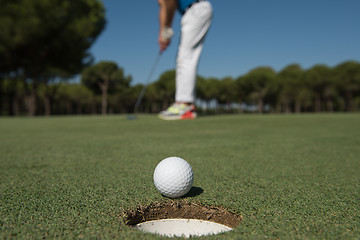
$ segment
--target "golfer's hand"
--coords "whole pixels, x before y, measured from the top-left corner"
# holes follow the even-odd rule
[[[166,27],[162,29],[159,34],[159,40],[158,40],[160,48],[160,52],[163,52],[170,44],[171,38],[173,37],[174,33],[171,27]]]
[[[171,41],[170,40],[172,39],[164,39],[161,33],[159,34],[158,43],[160,48],[160,52],[162,52],[169,46]]]

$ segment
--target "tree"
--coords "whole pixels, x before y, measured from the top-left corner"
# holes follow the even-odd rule
[[[196,96],[197,98],[205,101],[205,95],[206,93],[204,92],[205,78],[201,76],[198,75],[197,77],[196,84]]]
[[[197,91],[198,95],[197,96],[206,102],[207,108],[208,110],[210,107],[210,102],[213,100],[219,100],[219,91],[220,81],[216,78],[211,77],[209,78],[198,77],[197,82]]]
[[[246,77],[242,76],[240,76],[235,80],[235,84],[236,96],[235,96],[240,107],[239,109],[239,113],[243,113],[243,107],[244,103],[246,103],[248,99],[250,90],[249,91],[248,86],[249,86],[246,81]]]
[[[236,93],[235,80],[231,77],[226,77],[220,80],[219,96],[219,102],[222,103],[226,104],[227,108],[229,108],[230,104],[236,101]]]
[[[30,115],[34,115],[36,111],[36,93],[38,85],[41,83],[47,84],[48,80],[56,76],[60,73],[64,75],[69,76],[79,73],[84,66],[91,63],[92,59],[88,50],[94,42],[105,26],[105,22],[104,8],[101,2],[96,0],[28,0],[16,1],[0,0],[0,27],[1,31],[0,36],[0,72],[7,73],[21,77],[24,82],[29,86],[27,99],[29,112]]]
[[[134,108],[138,95],[135,94],[135,89],[129,86],[131,85],[129,84],[117,84],[114,88],[110,89],[109,94],[109,103],[108,107],[110,113],[128,113],[134,110]],[[128,76],[129,78],[129,82],[130,84],[130,76]],[[117,71],[118,74],[121,71]]]
[[[146,89],[142,103],[142,104],[144,107],[145,112],[150,113],[156,112],[160,112],[162,110],[163,102],[164,100],[162,95],[160,93],[159,95],[159,90],[157,87],[157,86],[156,82],[147,86]],[[139,92],[138,96],[140,94],[140,90]]]
[[[360,96],[360,63],[358,63],[354,61],[347,61],[335,67],[334,72],[335,70],[335,75],[338,82],[337,83],[339,90],[342,94],[345,101],[345,107],[346,111],[352,111],[356,110],[356,107],[354,103],[354,98],[356,95]]]
[[[73,84],[63,83],[56,86],[58,89],[53,97],[55,101],[54,100],[54,105],[55,113],[60,114],[73,114],[96,113],[96,99],[91,91],[85,86],[81,84]]]
[[[306,84],[309,90],[311,90],[312,94],[314,98],[314,108],[315,112],[320,112],[323,108],[322,104],[325,94],[326,90],[331,83],[331,73],[330,68],[324,65],[316,65],[311,68],[305,72],[305,78]]]
[[[21,114],[23,111],[24,107],[23,104],[22,105],[25,93],[25,86],[24,82],[17,78],[9,79],[11,78],[5,78],[0,81],[1,97],[0,101],[3,106],[2,107],[2,113],[5,114],[13,115],[17,116]]]
[[[165,109],[170,105],[170,103],[175,101],[174,97],[175,95],[175,79],[176,71],[174,70],[171,70],[164,72],[154,84],[157,91],[156,96],[156,98],[160,98],[162,101],[162,108]]]
[[[116,63],[109,61],[102,61],[92,66],[85,68],[82,74],[81,80],[83,84],[93,91],[96,94],[101,93],[102,99],[102,104],[101,111],[103,115],[107,114],[108,96],[109,91],[113,91],[116,89],[123,87],[129,87],[131,80],[131,76],[125,77],[123,69],[118,67]]]
[[[274,89],[273,90],[275,79],[276,81],[276,74],[274,70],[272,68],[268,67],[258,67],[251,71],[246,75],[246,80],[250,91],[251,97],[252,98],[257,101],[258,111],[258,113],[263,113],[264,111],[264,107],[266,98],[269,97]]]
[[[303,71],[301,67],[297,64],[291,64],[286,67],[279,72],[278,75],[280,82],[281,87],[280,89],[279,96],[279,100],[281,105],[284,112],[289,113],[292,111],[292,107],[290,107],[294,104],[298,106],[301,104],[297,102],[300,100],[296,97],[301,87],[301,82],[303,74]]]

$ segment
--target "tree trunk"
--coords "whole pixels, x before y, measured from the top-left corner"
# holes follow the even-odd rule
[[[44,98],[44,102],[45,114],[46,116],[50,116],[51,114],[51,108],[50,97],[45,94]]]
[[[301,101],[300,100],[296,100],[295,103],[295,112],[297,113],[301,113]]]
[[[327,100],[327,111],[329,112],[333,112],[333,102],[329,97]]]
[[[36,95],[37,81],[35,80],[33,80],[33,84],[31,84],[30,89],[27,95],[26,97],[25,95],[25,103],[28,113],[29,116],[35,116],[36,112]]]
[[[71,101],[68,101],[66,105],[66,108],[67,114],[73,114],[72,108],[72,104]]]
[[[315,112],[321,112],[321,100],[319,96],[316,96],[315,99]]]
[[[15,95],[12,100],[12,114],[16,116],[18,116],[20,113],[19,103],[19,99],[17,95]]]
[[[102,93],[101,107],[101,111],[102,115],[106,115],[107,113],[107,102],[108,86],[107,81],[104,80],[104,83],[100,84],[99,85],[100,88]]]
[[[77,109],[76,112],[77,110],[77,115],[81,115],[82,104],[79,102],[77,104]]]
[[[95,114],[93,115],[97,114],[97,104],[95,99],[91,104],[91,114]]]
[[[107,89],[104,89],[102,92],[102,115],[106,115],[107,113]]]
[[[154,102],[154,103],[151,104],[152,111],[153,113],[156,112],[160,112],[158,108],[158,104]]]
[[[46,116],[50,116],[51,114],[51,93],[49,93],[50,91],[49,82],[50,78],[45,78],[44,81],[45,90],[44,99],[44,106],[45,114]]]
[[[166,110],[169,106],[169,104],[167,100],[164,100],[163,103],[163,109]]]
[[[264,105],[262,97],[259,97],[258,100],[258,113],[261,114],[262,114],[264,109]]]
[[[239,112],[237,113],[242,114],[243,114],[244,111],[242,105],[243,102],[241,101],[239,101]]]
[[[350,91],[346,91],[346,95],[345,104],[346,111],[350,112],[351,111],[353,110],[353,101],[352,92]]]
[[[291,113],[290,101],[288,97],[287,96],[284,102],[284,109],[283,109],[285,113]]]
[[[106,115],[107,113],[107,98],[108,93],[109,79],[105,77],[103,79],[104,82],[102,83],[98,83],[99,88],[101,89],[102,95],[101,111],[102,115]]]

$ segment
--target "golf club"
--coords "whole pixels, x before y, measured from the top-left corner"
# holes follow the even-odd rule
[[[144,95],[147,87],[157,66],[159,61],[162,54],[160,51],[156,58],[154,63],[149,74],[143,87],[140,93],[137,98],[134,108],[134,114],[136,114]],[[128,116],[128,119],[132,120],[136,119],[136,116],[134,115],[130,116]]]
[[[136,113],[139,106],[145,93],[147,87],[150,82],[150,81],[158,63],[161,56],[161,52],[160,52],[157,57],[153,65],[149,75],[139,95],[135,104],[134,111],[134,113]]]
[[[162,54],[162,51],[160,51],[156,58],[154,63],[142,89],[136,101],[134,108],[134,114],[136,114],[144,95],[147,87],[157,66],[159,61]],[[161,32],[163,39],[170,39],[173,37],[174,33],[172,29],[173,28],[166,28]],[[135,115],[131,116],[128,116],[128,119],[132,120],[137,118],[136,117]]]

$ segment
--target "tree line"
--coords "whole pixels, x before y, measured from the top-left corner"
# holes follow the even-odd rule
[[[126,113],[134,112],[134,107],[136,100],[144,85],[131,85],[132,75],[125,75],[125,70],[112,61],[104,61],[95,64],[89,49],[106,26],[105,8],[100,0],[0,0],[0,114],[9,116],[28,115],[93,114]],[[210,113],[276,112],[281,113],[352,111],[360,111],[360,64],[355,61],[346,61],[334,67],[319,64],[304,70],[297,64],[292,64],[277,72],[270,67],[258,67],[239,77],[208,78],[197,76],[197,106],[199,112]],[[147,113],[156,113],[166,108],[174,101],[175,89],[175,70],[168,70],[146,88],[144,97],[137,111]],[[74,83],[68,81],[79,74],[82,81]]]
[[[198,111],[205,113],[237,113],[252,112],[263,113],[267,112],[282,113],[356,111],[360,110],[360,63],[353,61],[347,61],[332,68],[320,64],[304,70],[297,64],[292,64],[277,72],[269,67],[258,67],[239,77],[208,78],[197,76],[197,102]],[[50,83],[39,83],[36,92],[36,115],[77,114],[95,114],[132,113],[137,99],[144,85],[140,84],[131,86],[132,75],[125,75],[124,70],[113,61],[104,61],[84,68],[81,74],[81,82],[75,83],[69,83],[63,79]],[[175,88],[175,70],[170,70],[165,72],[155,81],[147,86],[143,99],[137,112],[148,113],[157,113],[174,102]],[[17,77],[9,77],[1,79],[1,115],[31,115],[27,106],[27,88],[34,83],[25,81]]]

